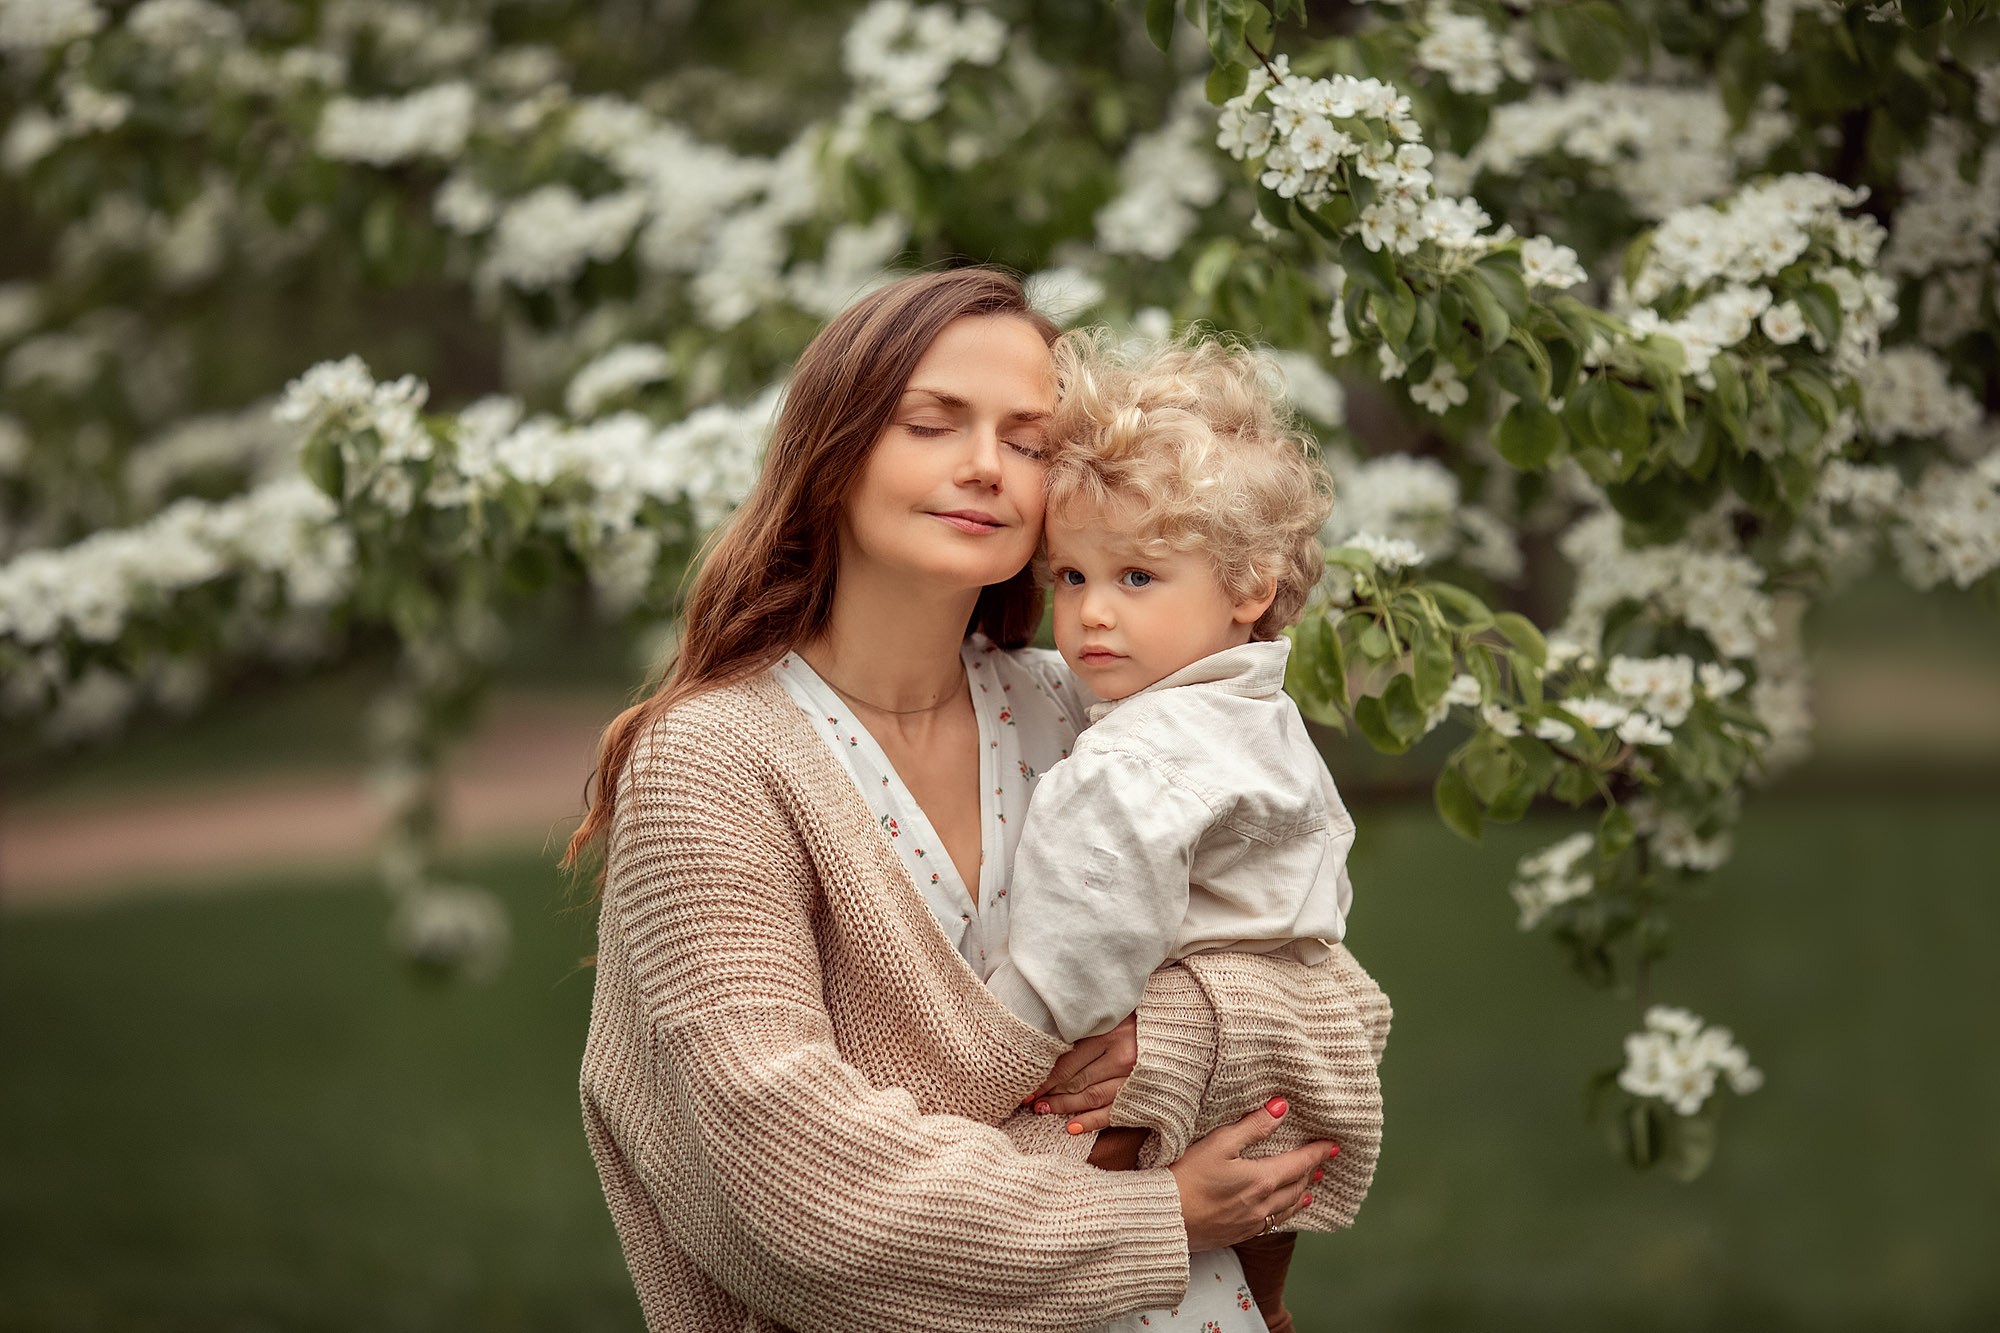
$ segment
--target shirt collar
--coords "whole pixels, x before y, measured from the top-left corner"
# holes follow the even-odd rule
[[[1122,704],[1142,696],[1181,686],[1202,686],[1226,693],[1252,698],[1269,698],[1282,690],[1286,663],[1291,649],[1290,638],[1281,637],[1270,641],[1253,641],[1204,657],[1122,699],[1092,704],[1086,709],[1090,723],[1097,723]]]

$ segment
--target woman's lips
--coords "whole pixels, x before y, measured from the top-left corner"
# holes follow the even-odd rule
[[[969,513],[953,512],[951,513],[935,513],[931,515],[960,531],[972,535],[985,535],[999,530],[1004,526],[988,517],[983,518]]]

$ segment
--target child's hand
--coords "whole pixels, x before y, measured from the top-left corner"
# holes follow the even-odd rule
[[[1069,1133],[1077,1134],[1104,1129],[1111,1124],[1109,1108],[1136,1065],[1138,1053],[1136,1015],[1131,1015],[1106,1033],[1080,1040],[1058,1060],[1044,1084],[1024,1102],[1038,1114],[1070,1115]]]

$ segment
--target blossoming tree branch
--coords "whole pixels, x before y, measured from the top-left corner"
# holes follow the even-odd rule
[[[802,10],[799,42],[838,41],[841,81],[802,87],[787,66],[731,78],[732,111],[696,66],[656,79],[640,34],[607,31],[583,5],[426,7],[376,0],[229,11],[202,0],[145,0],[116,18],[88,0],[0,0],[6,206],[41,226],[36,275],[0,287],[0,706],[54,744],[111,728],[140,708],[182,705],[256,657],[338,659],[355,627],[386,626],[403,645],[400,678],[378,709],[379,787],[395,817],[381,859],[409,948],[439,962],[487,957],[502,928],[488,898],[432,874],[438,759],[475,708],[510,606],[559,586],[586,586],[611,616],[667,617],[693,548],[747,490],[782,371],[811,328],[894,262],[992,257],[1030,272],[1050,308],[1155,334],[1200,321],[1274,344],[1337,485],[1325,584],[1296,637],[1290,688],[1310,717],[1393,754],[1442,731],[1436,808],[1466,838],[1550,801],[1589,811],[1592,825],[1522,860],[1511,885],[1522,929],[1549,934],[1583,977],[1633,1005],[1635,1031],[1593,1087],[1595,1113],[1629,1161],[1695,1175],[1713,1150],[1721,1089],[1748,1094],[1761,1077],[1731,1033],[1675,1006],[1662,957],[1692,883],[1724,863],[1750,788],[1807,749],[1806,613],[1885,557],[1913,584],[1995,596],[2000,562],[2000,303],[2000,21],[1975,4],[1744,0],[1721,6],[1452,0],[1351,10],[1339,30],[1307,29],[1301,0],[1036,8],[876,1],[848,15]],[[438,413],[414,376],[378,380],[359,357],[285,365],[284,311],[257,318],[256,292],[301,283],[333,307],[353,281],[455,301],[442,339],[476,326],[498,347],[496,392]],[[1394,439],[1360,439],[1343,424],[1350,391],[1394,410]]]

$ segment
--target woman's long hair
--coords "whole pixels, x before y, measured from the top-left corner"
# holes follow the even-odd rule
[[[638,737],[668,708],[701,692],[750,677],[827,629],[838,575],[840,516],[873,447],[890,422],[916,365],[945,326],[962,316],[1010,316],[1027,320],[1051,343],[1056,327],[1030,307],[1018,279],[997,269],[970,267],[908,276],[859,299],[825,326],[804,351],[795,366],[758,480],[745,502],[709,543],[686,600],[678,649],[640,692],[645,696],[614,718],[601,737],[595,769],[586,785],[584,819],[569,841],[561,866],[575,874],[586,851],[607,834],[615,814],[617,782]],[[1041,594],[1029,567],[1004,582],[983,588],[967,627],[1008,648],[1025,645],[1041,618]],[[604,869],[600,865],[594,883],[601,891]]]

